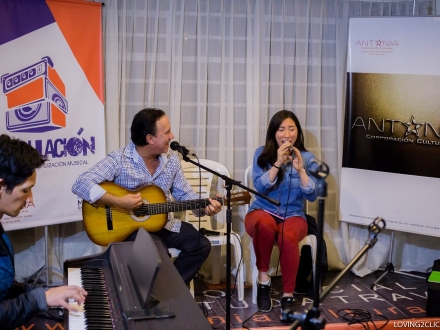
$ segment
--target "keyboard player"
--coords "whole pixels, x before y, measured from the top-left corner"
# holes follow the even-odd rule
[[[87,329],[98,329],[135,330],[148,329],[152,330],[167,329],[180,329],[184,330],[203,329],[210,330],[211,326],[205,317],[172,263],[162,242],[158,239],[141,229],[135,242],[111,243],[103,254],[68,260],[64,264],[64,280],[67,285],[83,285],[89,294],[84,303],[84,312],[77,313],[73,312],[65,313],[64,330]],[[143,252],[147,249],[151,252],[147,255]]]
[[[50,307],[62,307],[73,310],[78,310],[78,304],[83,303],[87,292],[78,285],[64,286],[47,289],[34,285],[14,282],[15,274],[13,249],[9,238],[0,221],[0,329],[14,329],[24,324],[40,311],[45,311]],[[33,202],[32,189],[36,182],[36,170],[47,160],[39,154],[37,150],[23,141],[11,138],[3,133],[0,137],[0,219],[5,215],[12,217],[17,217],[26,204]],[[66,303],[68,299],[78,302],[71,304]]]

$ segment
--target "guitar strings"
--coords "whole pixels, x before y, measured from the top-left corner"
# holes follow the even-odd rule
[[[170,211],[181,211],[189,209],[195,209],[205,207],[210,203],[208,198],[199,202],[199,200],[193,201],[185,201],[171,202],[151,204],[143,204],[133,211],[146,211],[150,214],[156,213],[166,213]]]
[[[196,209],[205,207],[210,204],[209,199],[205,199],[199,202],[199,200],[191,201],[180,201],[160,203],[147,204],[143,204],[137,208],[132,211],[135,212],[143,211],[150,215],[155,214],[167,213],[173,211],[183,211],[189,209]],[[127,212],[127,210],[113,205],[110,209],[118,211]],[[224,200],[221,198],[214,198],[221,203]]]
[[[206,206],[210,204],[209,199],[203,199],[199,200],[175,201],[169,202],[148,204],[143,204],[131,212],[136,213],[144,212],[146,215],[150,215],[161,214],[176,211],[184,211],[190,209],[201,209]],[[116,206],[112,206],[111,209],[113,211],[127,212],[127,210]],[[212,199],[219,201],[223,206],[223,197],[217,197]],[[104,204],[103,207],[107,207]],[[231,205],[233,204],[231,201]]]

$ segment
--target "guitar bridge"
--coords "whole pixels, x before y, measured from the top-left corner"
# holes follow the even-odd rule
[[[106,218],[107,222],[107,229],[109,230],[113,230],[113,226],[112,215],[111,207],[107,205],[105,205]]]

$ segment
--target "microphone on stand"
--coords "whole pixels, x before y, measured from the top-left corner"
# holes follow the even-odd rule
[[[310,174],[319,179],[322,179],[327,177],[330,171],[328,165],[325,163],[316,159],[314,159],[310,162],[308,170]]]
[[[176,141],[172,141],[170,144],[170,148],[175,151],[177,151],[183,155],[184,156],[188,155],[188,154],[192,156],[197,157],[195,153],[191,150],[187,149],[186,147],[182,146]]]
[[[206,236],[219,236],[224,234],[216,231],[214,231],[208,230],[204,228],[200,228],[199,231],[202,234]]]

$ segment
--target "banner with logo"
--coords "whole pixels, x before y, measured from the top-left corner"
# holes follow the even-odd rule
[[[386,221],[387,228],[426,235],[440,236],[440,202],[438,193],[440,189],[440,75],[440,17],[371,17],[350,19],[347,67],[347,97],[345,123],[343,159],[341,178],[341,221],[367,225],[376,217],[381,215]]]
[[[0,80],[1,84],[0,103],[0,133],[24,140],[49,158],[45,165],[37,171],[37,183],[33,190],[33,202],[26,205],[17,218],[11,218],[5,215],[1,221],[6,230],[12,230],[82,220],[81,209],[81,201],[71,191],[71,186],[78,175],[105,156],[103,87],[102,76],[102,56],[101,3],[78,1],[67,1],[1,0],[0,5]]]

